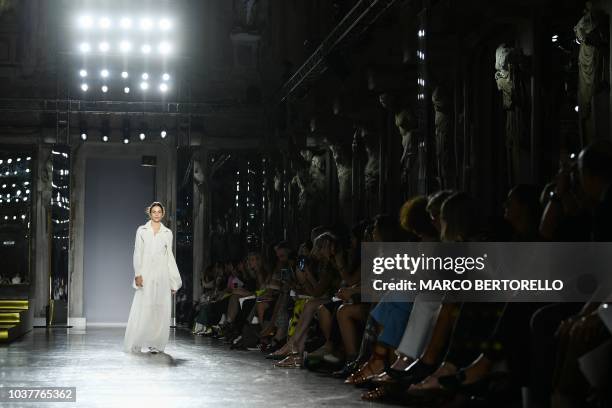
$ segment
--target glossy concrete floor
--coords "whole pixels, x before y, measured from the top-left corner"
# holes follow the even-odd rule
[[[121,350],[125,328],[97,327],[81,331],[70,329],[52,329],[36,328],[10,345],[0,345],[0,386],[55,386],[76,387],[76,403],[66,402],[57,403],[43,402],[13,404],[0,401],[0,407],[162,407],[322,407],[371,406],[359,400],[360,391],[337,380],[299,369],[277,369],[258,352],[232,351],[218,341],[191,335],[184,330],[171,331],[170,341],[164,354],[127,355]]]

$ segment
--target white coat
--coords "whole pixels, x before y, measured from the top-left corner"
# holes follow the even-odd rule
[[[141,347],[153,347],[163,352],[168,341],[171,312],[171,290],[177,290],[183,285],[172,250],[173,236],[172,231],[160,223],[160,230],[155,234],[150,220],[145,225],[139,226],[136,232],[133,260],[134,276],[143,275],[143,287],[137,287],[133,278],[132,285],[135,291],[124,338],[124,352],[140,352]]]

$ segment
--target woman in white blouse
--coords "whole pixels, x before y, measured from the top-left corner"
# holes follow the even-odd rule
[[[169,329],[171,314],[171,296],[183,285],[172,250],[173,242],[173,236],[172,231],[162,224],[161,220],[166,213],[162,203],[155,202],[145,209],[150,219],[146,224],[138,227],[136,234],[133,261],[135,277],[132,283],[135,292],[129,316],[124,339],[124,352],[140,352],[142,347],[147,347],[149,352],[154,353],[163,352],[169,337]]]

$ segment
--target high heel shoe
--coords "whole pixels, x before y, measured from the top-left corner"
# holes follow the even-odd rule
[[[404,370],[400,370],[390,369],[386,371],[389,376],[404,386],[408,386],[420,382],[430,375],[436,370],[437,366],[433,364],[428,364],[419,359],[418,359]]]
[[[296,351],[292,351],[287,357],[282,360],[278,362],[274,363],[274,366],[278,368],[301,368],[303,363],[303,359],[301,355]]]
[[[374,352],[369,360],[361,366],[361,368],[351,375],[345,380],[345,384],[351,384],[359,387],[369,382],[371,379],[380,374],[380,372],[373,370],[372,365],[376,362],[382,362],[384,368],[385,363],[386,354],[382,353]]]

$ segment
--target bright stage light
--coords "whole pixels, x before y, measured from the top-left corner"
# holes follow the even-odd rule
[[[160,135],[163,140],[167,135],[167,131],[164,129],[163,128],[160,132]]]
[[[140,28],[143,30],[147,31],[151,29],[153,25],[153,23],[151,19],[147,18],[144,18],[140,20]]]
[[[79,75],[82,77],[86,77],[87,75],[87,71],[85,69],[81,69],[79,72]]]
[[[81,140],[86,141],[87,139],[87,134],[86,132],[82,132],[80,136],[81,138]]]
[[[104,69],[100,71],[100,73],[101,77],[106,78],[109,76],[109,71],[106,69]]]
[[[127,71],[123,71],[121,74],[121,76],[123,79],[127,79],[129,75]]]
[[[149,76],[148,73],[143,73],[142,75],[142,79],[144,80],[148,80]]]
[[[80,44],[79,49],[82,53],[86,53],[90,52],[91,48],[90,44],[86,42]]]
[[[146,136],[144,132],[141,132],[139,135],[139,137],[141,141],[144,140],[145,140]]]
[[[128,138],[124,138],[123,141],[124,144],[128,144],[129,143],[129,139]]]
[[[109,139],[107,135],[104,135],[102,138],[103,142],[108,142]]]
[[[131,50],[131,44],[127,41],[121,41],[119,47],[121,52],[127,52]]]
[[[168,81],[170,79],[170,75],[168,73],[164,73],[162,76],[162,78],[164,81]]]
[[[124,93],[127,94],[130,92],[130,88],[128,87],[124,87]]]
[[[172,25],[169,19],[165,18],[164,18],[160,20],[159,24],[160,28],[164,31],[168,31],[171,27]]]
[[[87,29],[91,28],[91,27],[93,24],[92,18],[88,16],[80,16],[78,20],[78,24],[80,28]]]
[[[88,85],[85,83],[81,84],[81,87],[80,87],[83,92],[86,92],[88,89]]]
[[[144,44],[141,48],[141,52],[144,54],[149,54],[151,51],[151,46],[148,44]]]
[[[147,89],[148,91],[149,86],[150,85],[146,82],[141,82],[140,87],[141,89],[146,91]]]
[[[101,88],[101,89],[103,93],[107,93],[108,91],[108,87],[107,85],[103,85]]]
[[[99,51],[104,52],[105,52],[109,51],[110,47],[109,43],[104,41],[99,44]]]
[[[100,19],[98,25],[99,23],[100,28],[105,29],[111,28],[110,27],[111,23],[109,18],[105,17],[104,17]]]
[[[171,47],[169,43],[164,41],[165,42],[161,42],[158,47],[158,51],[162,54],[166,55],[166,54],[170,53],[171,49]]]
[[[163,83],[159,85],[159,88],[162,93],[165,93],[168,89],[168,85],[164,83]]]
[[[121,17],[120,24],[121,28],[126,29],[130,29],[132,26],[132,21],[130,18],[124,17],[122,19]]]

